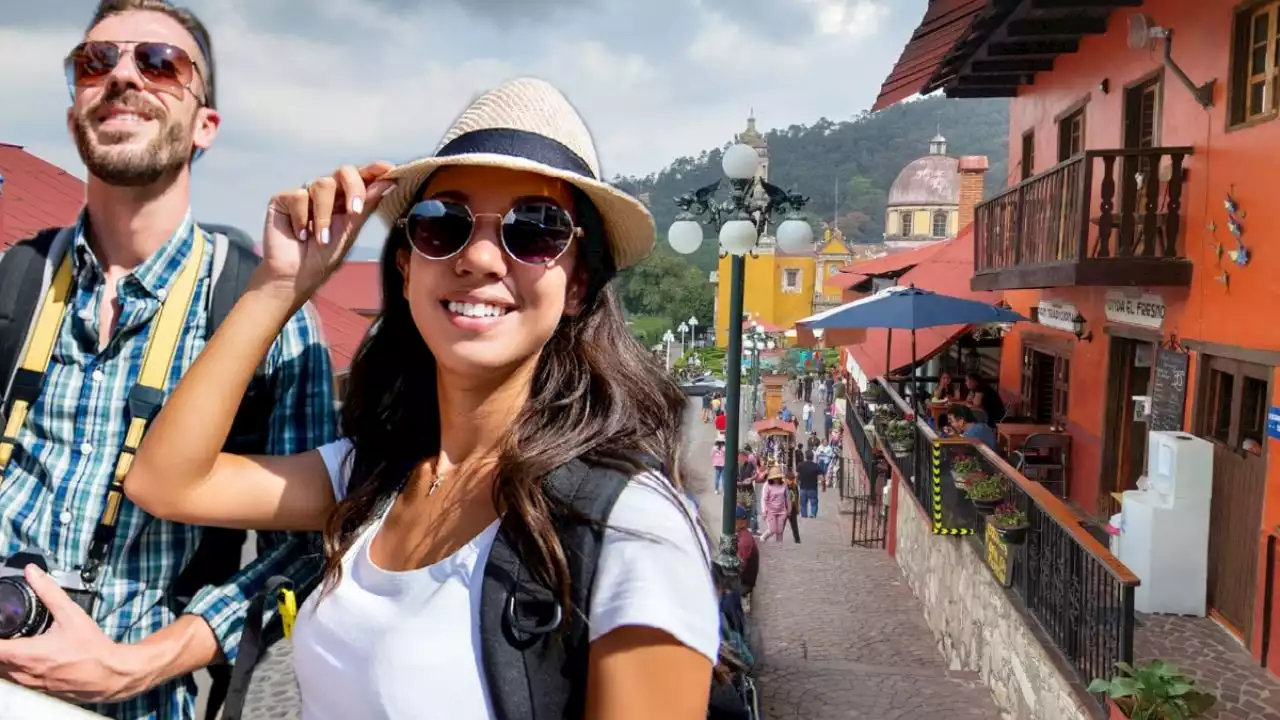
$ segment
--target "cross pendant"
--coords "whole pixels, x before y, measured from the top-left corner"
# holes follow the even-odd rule
[[[436,477],[432,482],[429,488],[428,493],[429,496],[433,494],[439,486],[441,482],[441,478]]]

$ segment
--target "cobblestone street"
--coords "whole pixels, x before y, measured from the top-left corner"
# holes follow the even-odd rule
[[[948,671],[914,596],[894,560],[883,551],[850,547],[851,527],[848,518],[838,513],[838,492],[834,489],[820,493],[818,518],[800,520],[801,545],[792,543],[789,529],[783,542],[761,543],[761,570],[750,617],[758,629],[760,666],[757,675],[763,720],[837,720],[845,718],[886,720],[942,716],[952,720],[1000,718],[989,691],[975,672]],[[689,456],[708,457],[714,432],[691,417],[693,436]],[[707,524],[718,530],[720,514],[719,497],[702,502]]]

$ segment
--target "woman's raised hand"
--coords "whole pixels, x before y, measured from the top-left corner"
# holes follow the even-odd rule
[[[263,269],[269,272],[273,282],[288,287],[300,300],[308,299],[341,264],[369,216],[374,212],[383,195],[394,187],[394,182],[380,179],[393,168],[388,162],[376,162],[363,168],[345,165],[331,175],[319,178],[304,187],[276,194],[270,201],[265,220],[263,250]]]

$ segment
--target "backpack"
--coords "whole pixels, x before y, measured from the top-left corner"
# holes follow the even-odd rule
[[[71,228],[50,228],[0,254],[0,418],[8,415],[15,377],[34,317],[61,259],[72,242]],[[198,225],[212,242],[213,262],[206,339],[215,332],[243,292],[260,261],[249,235],[229,225]],[[170,603],[179,614],[201,587],[226,583],[240,568],[241,552],[248,534],[244,531],[205,527],[197,550],[170,592]],[[256,378],[240,404],[226,451],[242,454],[262,453],[265,449],[272,401],[269,390]],[[214,682],[209,697],[209,717],[213,717],[224,696],[231,669],[225,666],[209,667]]]
[[[584,717],[589,644],[586,609],[590,607],[590,594],[610,512],[633,474],[629,469],[592,465],[576,459],[549,474],[543,484],[547,492],[569,510],[553,522],[568,563],[574,611],[562,631],[563,609],[554,592],[540,584],[525,570],[513,527],[504,521],[500,526],[483,572],[479,617],[481,661],[494,713],[498,720],[558,720]],[[288,581],[277,577],[255,598],[246,621],[222,720],[241,720],[255,664],[268,643],[262,617],[268,603]],[[648,467],[662,469],[657,460],[645,457],[641,461]]]

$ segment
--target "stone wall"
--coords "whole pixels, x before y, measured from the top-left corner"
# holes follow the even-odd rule
[[[897,495],[895,556],[914,594],[922,601],[927,622],[952,669],[977,671],[992,691],[997,704],[1007,717],[1032,720],[1085,720],[1095,717],[1091,699],[1079,692],[1040,641],[1030,624],[1033,620],[1023,614],[995,580],[969,539],[933,535],[924,513],[915,500],[909,487],[903,482]]]

